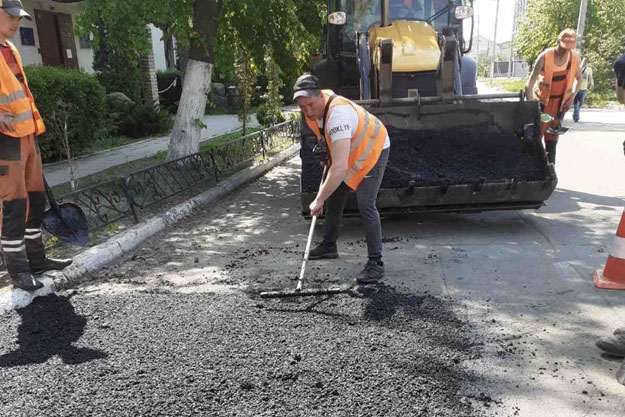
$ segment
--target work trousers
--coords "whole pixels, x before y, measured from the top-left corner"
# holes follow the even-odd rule
[[[41,157],[36,138],[32,135],[19,138],[11,137],[0,133],[0,199],[2,203],[1,235],[0,240],[8,272],[13,275],[22,272],[30,272],[31,267],[36,267],[45,263],[45,249],[42,238],[41,228],[42,218],[46,203],[44,189]]]
[[[376,164],[360,183],[356,191],[358,206],[361,218],[364,223],[369,259],[379,261],[382,257],[382,232],[380,218],[376,205],[376,201],[390,152],[390,148],[383,150]],[[345,206],[348,196],[353,190],[343,182],[328,199],[326,209],[324,243],[328,246],[336,245],[340,230]]]

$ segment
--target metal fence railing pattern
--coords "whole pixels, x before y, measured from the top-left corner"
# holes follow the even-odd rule
[[[59,203],[72,202],[81,207],[88,219],[91,232],[95,231],[129,216],[133,217],[135,222],[139,221],[138,211],[202,184],[213,186],[221,180],[248,164],[265,159],[299,141],[301,127],[299,117],[233,140],[208,145],[207,149],[191,155],[143,169],[122,177],[81,189],[57,198]]]

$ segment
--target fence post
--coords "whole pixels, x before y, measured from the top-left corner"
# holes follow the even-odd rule
[[[214,155],[213,150],[210,150],[209,153],[214,169],[213,171],[214,173],[215,182],[218,183],[219,181],[219,169],[217,165],[216,159]]]
[[[126,196],[129,202],[130,209],[134,219],[135,223],[139,223],[138,218],[135,208],[135,203],[130,191],[130,184],[132,180],[132,176],[128,176],[123,183],[124,187],[123,187],[126,194]]]

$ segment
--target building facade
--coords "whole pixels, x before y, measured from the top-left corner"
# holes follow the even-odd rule
[[[20,30],[12,41],[20,52],[25,65],[61,66],[81,70],[92,73],[94,56],[89,39],[80,38],[75,32],[76,17],[82,13],[85,1],[81,0],[22,0],[25,10],[32,16],[32,20],[22,19],[20,26]],[[154,55],[155,70],[163,70],[175,66],[171,59],[166,59],[173,53],[167,54],[166,45],[162,38],[164,33],[151,25],[151,36]],[[173,49],[173,42],[170,41],[168,46]]]

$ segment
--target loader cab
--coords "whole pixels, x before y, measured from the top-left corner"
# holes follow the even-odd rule
[[[378,37],[394,37],[405,38],[405,31],[410,32],[415,42],[402,48],[409,56],[411,50],[438,47],[440,52],[445,35],[453,34],[458,41],[459,58],[470,49],[472,30],[467,30],[469,36],[463,36],[465,19],[456,17],[456,6],[472,6],[472,0],[328,0],[328,22],[325,27],[324,59],[312,67],[312,71],[320,80],[324,86],[350,99],[358,99],[375,97],[375,88],[372,88],[372,95],[367,91],[363,92],[363,78],[370,76],[375,78],[375,68],[367,68],[370,60],[374,60],[374,43]],[[440,88],[436,83],[438,62],[425,65],[402,64],[393,62],[393,97],[405,97],[409,95],[409,90],[418,90],[425,96],[438,95]],[[418,50],[412,59],[413,63],[422,58]],[[376,80],[365,79],[364,90]],[[363,47],[363,33],[367,36],[368,48]],[[395,27],[394,31],[386,29],[389,25]],[[472,17],[468,26],[472,29]],[[428,60],[434,59],[430,52]],[[428,45],[427,37],[431,38]]]

